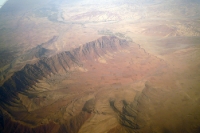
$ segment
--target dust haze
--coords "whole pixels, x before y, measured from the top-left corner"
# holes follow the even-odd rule
[[[114,133],[200,133],[200,26],[200,2],[196,0],[105,0],[100,1],[90,0],[79,0],[71,1],[59,0],[55,1],[51,0],[28,0],[8,0],[0,9],[0,132],[5,133]]]

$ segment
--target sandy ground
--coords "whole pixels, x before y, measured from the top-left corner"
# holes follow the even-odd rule
[[[82,126],[79,131],[81,133],[93,132],[97,133],[112,132],[153,132],[158,133],[179,132],[194,133],[200,131],[200,116],[199,112],[200,108],[199,104],[200,100],[199,88],[200,84],[200,38],[200,27],[198,13],[199,13],[198,4],[181,4],[181,8],[178,8],[178,4],[166,3],[162,3],[142,5],[138,3],[135,5],[124,4],[118,5],[106,5],[97,4],[91,5],[83,4],[71,5],[63,4],[54,12],[52,8],[51,14],[56,13],[56,17],[50,17],[41,13],[36,10],[27,12],[23,15],[19,14],[13,15],[1,13],[0,17],[5,19],[0,22],[0,35],[1,63],[1,84],[13,74],[13,72],[20,70],[25,64],[37,62],[40,58],[33,55],[28,59],[23,59],[31,50],[39,45],[51,51],[48,57],[64,51],[70,50],[105,35],[113,35],[132,42],[129,48],[121,50],[115,53],[110,53],[92,61],[85,61],[83,67],[77,68],[69,73],[58,73],[40,81],[27,91],[31,94],[35,94],[32,97],[24,94],[19,94],[20,102],[19,107],[9,107],[13,119],[19,120],[24,124],[33,125],[44,124],[53,121],[57,123],[61,123],[77,115],[83,107],[85,102],[92,99],[94,101],[91,116]],[[131,125],[126,119],[128,119],[133,123],[140,125],[138,129]],[[136,110],[137,115],[128,109]],[[115,106],[110,106],[113,101]],[[55,37],[54,41],[50,40]]]

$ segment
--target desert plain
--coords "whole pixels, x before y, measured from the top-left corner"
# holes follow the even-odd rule
[[[80,0],[71,1],[57,0],[59,1],[46,0],[42,1],[8,0],[0,10],[0,124],[0,132],[5,133],[106,133],[200,133],[200,26],[200,2],[196,0],[171,0],[167,1],[161,0],[112,0],[108,1]]]

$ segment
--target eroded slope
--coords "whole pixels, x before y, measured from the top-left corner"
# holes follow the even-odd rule
[[[7,81],[1,87],[1,106],[10,116],[16,120],[15,124],[19,122],[22,126],[18,130],[22,129],[22,133],[25,129],[31,131],[36,130],[38,126],[47,128],[49,122],[55,124],[59,131],[54,132],[79,132],[87,132],[92,130],[94,132],[100,131],[104,132],[110,130],[119,124],[127,131],[141,128],[136,123],[135,119],[137,115],[136,106],[128,106],[128,103],[134,101],[136,94],[143,89],[144,84],[148,78],[154,75],[162,75],[163,71],[167,68],[167,64],[160,59],[147,53],[137,44],[116,38],[117,37],[103,37],[95,41],[90,42],[76,49],[58,54],[49,58],[44,58],[37,63],[32,65],[26,65],[21,71],[17,72]],[[6,117],[7,123],[14,124],[11,119]],[[126,111],[129,107],[133,108],[131,113]],[[110,125],[105,125],[107,120],[110,121]],[[9,132],[7,124],[4,130]],[[105,126],[105,128],[98,129],[102,126]],[[30,127],[35,129],[29,129]]]

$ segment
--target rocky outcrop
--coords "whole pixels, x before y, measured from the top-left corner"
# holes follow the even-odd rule
[[[83,111],[81,111],[78,115],[60,124],[59,123],[51,122],[47,123],[49,124],[42,124],[38,126],[34,127],[29,126],[16,121],[13,121],[11,118],[7,117],[5,119],[3,127],[1,131],[1,133],[77,133],[86,120],[90,117],[91,114]]]
[[[44,58],[40,60],[35,64],[31,65],[27,64],[23,69],[17,72],[3,84],[0,88],[0,99],[1,103],[6,103],[11,99],[14,97],[16,98],[16,93],[26,91],[27,88],[35,84],[38,80],[43,78],[51,74],[52,73],[57,73],[65,71],[66,72],[70,70],[71,68],[75,67],[82,66],[82,61],[85,60],[94,60],[94,59],[104,55],[109,52],[113,52],[116,51],[121,48],[124,47],[128,46],[128,42],[124,40],[121,40],[113,36],[111,37],[107,37],[105,36],[95,41],[90,42],[79,47],[71,51],[69,51],[63,52],[49,58]]]
[[[121,40],[113,36],[109,37],[104,36],[96,40],[83,45],[70,51],[66,51],[53,56],[48,58],[46,57],[40,60],[34,64],[27,64],[24,68],[19,71],[15,72],[0,88],[0,106],[6,110],[8,105],[11,106],[20,101],[19,96],[18,98],[18,93],[22,93],[26,94],[29,88],[34,85],[40,80],[49,76],[49,75],[66,72],[66,73],[72,70],[77,67],[84,67],[84,61],[93,61],[98,58],[106,54],[114,52],[128,46],[128,42],[124,40]],[[2,128],[6,128],[6,132],[46,132],[53,130],[55,126],[56,132],[78,132],[78,130],[84,122],[84,121],[88,119],[94,107],[94,100],[89,100],[84,104],[82,111],[70,120],[60,124],[50,123],[46,125],[42,125],[38,127],[31,128],[16,121],[12,121],[9,117],[4,120],[5,122],[0,123]],[[72,125],[76,125],[73,130]],[[12,130],[7,127],[13,127]],[[19,129],[24,129],[22,130]]]
[[[90,42],[75,49],[72,52],[75,57],[79,59],[91,59],[93,60],[98,57],[102,56],[107,53],[109,52],[113,52],[119,50],[124,47],[128,46],[128,42],[125,40],[118,39],[118,38],[113,36],[111,37],[103,36],[103,37],[95,41]]]
[[[32,85],[36,83],[38,80],[43,78],[52,73],[56,73],[63,70],[66,71],[70,69],[71,67],[79,65],[78,62],[78,60],[69,52],[64,52],[50,58],[45,58],[41,60],[37,63],[32,65],[27,65],[21,70],[17,72],[0,87],[0,93],[1,91],[0,97],[0,101],[3,102],[8,102],[8,100],[14,98],[12,97],[16,97],[16,93],[26,91],[27,88]]]
[[[48,123],[37,123],[36,125],[20,121],[13,120],[9,115],[3,115],[3,112],[0,111],[0,132],[3,133],[37,133],[77,133],[80,129],[83,124],[91,117],[91,111],[94,107],[94,99],[89,99],[91,100],[86,101],[84,105],[83,106],[82,110],[75,115],[67,119],[63,119],[60,121],[54,122],[56,121],[49,120]]]
[[[45,125],[41,125],[37,127],[30,127],[20,123],[12,120],[9,118],[8,117],[5,121],[5,126],[3,131],[1,132],[4,133],[36,133],[34,132],[43,133],[53,133],[58,132],[58,131],[60,127],[60,125],[53,122],[51,122]]]
[[[126,101],[123,101],[123,107],[122,112],[118,110],[115,106],[115,101],[113,100],[111,100],[110,103],[111,108],[117,113],[119,122],[122,126],[120,129],[121,131],[121,128],[126,128],[126,130],[131,130],[133,131],[139,129],[139,125],[137,123],[136,118],[137,114],[136,105],[135,107],[134,102],[130,104],[127,104]],[[113,129],[109,132],[113,132],[111,131],[116,129]],[[119,128],[118,126],[117,128]]]

